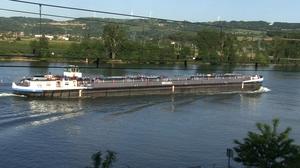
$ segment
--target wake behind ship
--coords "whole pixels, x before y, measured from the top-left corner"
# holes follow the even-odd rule
[[[18,82],[13,82],[12,87],[14,94],[23,95],[30,97],[40,97],[63,98],[78,98],[97,97],[120,96],[149,95],[183,94],[206,94],[215,93],[238,92],[246,92],[259,90],[262,85],[263,77],[258,75],[223,74],[200,74],[183,77],[175,77],[171,78],[160,76],[145,76],[141,75],[135,76],[116,76],[108,77],[88,78],[82,77],[82,74],[77,66],[72,65],[68,67],[62,75],[53,75],[49,74],[40,76],[35,76],[23,79]]]

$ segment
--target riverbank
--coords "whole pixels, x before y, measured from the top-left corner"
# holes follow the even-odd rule
[[[192,65],[206,65],[204,66],[210,65],[210,63],[200,62],[202,61],[188,60],[184,60],[162,61],[152,61],[146,60],[132,61],[126,60],[124,61],[119,59],[113,60],[99,60],[96,58],[85,58],[63,57],[39,57],[32,55],[5,54],[1,54],[3,55],[0,55],[0,62],[38,62],[59,63],[70,63],[74,64],[78,63],[95,64],[96,67],[98,62],[98,64],[123,64],[125,64],[123,65],[130,64],[151,65],[181,65],[185,66]],[[256,64],[255,62],[251,63],[237,63],[233,65],[231,65],[227,63],[220,64],[217,66],[267,66],[296,67],[300,66],[300,60],[293,60],[293,62],[285,61],[284,62],[275,64],[276,63],[264,64]]]

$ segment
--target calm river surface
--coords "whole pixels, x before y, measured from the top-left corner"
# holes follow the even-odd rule
[[[10,87],[12,81],[16,81],[24,76],[48,73],[61,74],[64,70],[54,66],[66,66],[66,64],[45,64],[50,67],[37,67],[44,64],[38,63],[28,63],[0,62],[0,168],[13,168],[17,167],[28,168],[63,168],[67,167],[80,168],[91,166],[90,156],[99,150],[112,150],[117,152],[118,161],[115,163],[115,167],[150,168],[185,168],[197,166],[214,167],[226,167],[226,148],[233,147],[233,140],[244,138],[249,130],[255,130],[255,122],[269,122],[275,117],[280,118],[282,129],[288,126],[293,128],[291,136],[300,144],[300,72],[296,70],[283,71],[268,67],[260,68],[256,71],[251,67],[238,67],[234,69],[222,68],[203,68],[199,66],[191,66],[186,70],[179,67],[147,68],[143,69],[139,66],[129,66],[121,65],[111,68],[90,69],[86,68],[80,70],[85,74],[91,76],[100,74],[109,75],[140,74],[155,75],[166,75],[170,76],[211,72],[234,72],[246,74],[261,74],[265,77],[264,86],[271,90],[265,93],[247,94],[193,95],[127,97],[110,98],[58,100],[52,99],[30,99],[13,95]],[[36,66],[34,67],[4,67],[9,65],[28,66]]]

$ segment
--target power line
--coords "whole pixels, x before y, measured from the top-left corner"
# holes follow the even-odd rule
[[[98,13],[112,15],[129,17],[133,17],[142,19],[146,19],[162,21],[171,22],[176,22],[193,24],[204,25],[204,26],[217,27],[218,27],[219,29],[220,25],[209,24],[203,23],[196,23],[184,21],[177,20],[171,19],[165,19],[156,17],[152,17],[139,15],[128,14],[113,12],[97,10],[83,8],[71,7],[66,6],[56,5],[41,3],[33,2],[29,1],[17,0],[8,0],[10,1],[22,3],[34,5],[40,5],[49,7],[58,8],[64,9],[81,11]]]
[[[93,18],[94,20],[93,20],[90,18],[80,18],[68,16],[58,15],[51,14],[41,13],[41,17],[42,16],[58,18],[66,19],[79,20],[89,22],[97,22],[106,23],[117,24],[129,26],[139,26],[139,25],[132,23],[116,21],[100,20],[96,20],[98,18]],[[19,10],[10,9],[4,8],[0,8],[0,11],[14,12],[17,13],[27,14],[36,15],[40,15],[40,13],[36,12],[27,11]],[[195,32],[192,30],[180,30],[183,32]],[[174,30],[170,29],[172,31],[176,31],[178,30]],[[142,21],[144,21],[143,19]]]
[[[42,16],[52,17],[56,18],[69,19],[78,19],[91,22],[95,22],[112,23],[116,23],[126,25],[132,26],[136,26],[136,25],[128,23],[115,22],[111,21],[94,20],[92,20],[89,18],[78,18],[69,16],[57,15],[51,14],[41,13]],[[40,13],[38,12],[33,12],[20,10],[16,10],[4,8],[0,8],[1,11],[4,11],[13,12],[27,14],[36,15],[40,15]]]
[[[112,12],[96,10],[89,9],[83,8],[70,7],[58,5],[47,4],[43,3],[39,3],[27,1],[19,0],[8,0],[11,1],[16,2],[29,4],[36,5],[48,6],[49,7],[59,8],[73,10],[83,11],[88,12],[92,12],[106,14],[120,16],[132,17],[144,19],[150,19],[161,20],[175,22],[179,22],[178,20],[166,19],[159,18],[153,17],[144,16],[140,15],[126,14],[122,13]]]
[[[105,14],[121,16],[132,17],[146,19],[155,19],[160,20],[177,21],[175,20],[165,19],[150,17],[138,15],[126,14],[114,12],[103,11],[97,10],[88,9],[82,8],[70,7],[58,5],[47,4],[43,3],[39,3],[27,1],[17,0],[8,0],[11,1],[16,2],[29,4],[36,5],[48,6],[49,7],[59,8],[73,10],[83,11],[88,12],[92,12]]]
[[[96,22],[107,23],[118,24],[130,26],[140,26],[133,23],[123,22],[118,21],[100,20],[96,20],[98,18],[93,18],[94,20],[93,20],[90,18],[80,18],[68,16],[63,15],[59,15],[43,13],[29,11],[19,10],[10,9],[4,8],[0,8],[0,11],[14,12],[17,13],[28,14],[35,15],[40,16],[38,15],[49,17],[60,18],[65,19],[80,20],[90,22]],[[215,27],[214,25],[205,24],[199,23],[197,23],[197,25],[200,26],[202,25]],[[181,30],[179,31],[186,32],[196,32],[193,30]],[[174,30],[170,29],[172,31],[176,31],[178,30]],[[147,20],[143,20],[141,21],[145,21]],[[174,29],[176,29],[175,27]]]

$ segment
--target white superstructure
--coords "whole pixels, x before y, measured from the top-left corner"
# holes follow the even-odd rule
[[[65,77],[72,77],[70,78],[74,77],[81,78],[82,76],[82,74],[83,73],[79,72],[79,68],[77,67],[79,66],[71,65],[67,68],[66,69],[63,74]]]
[[[57,90],[78,90],[88,88],[84,86],[84,81],[79,79],[82,77],[82,73],[80,73],[77,66],[72,65],[67,68],[63,76],[55,76],[50,74],[42,76],[35,76],[28,78],[23,79],[19,82],[17,83],[13,82],[12,84],[12,88],[14,91],[25,92],[39,92]]]

